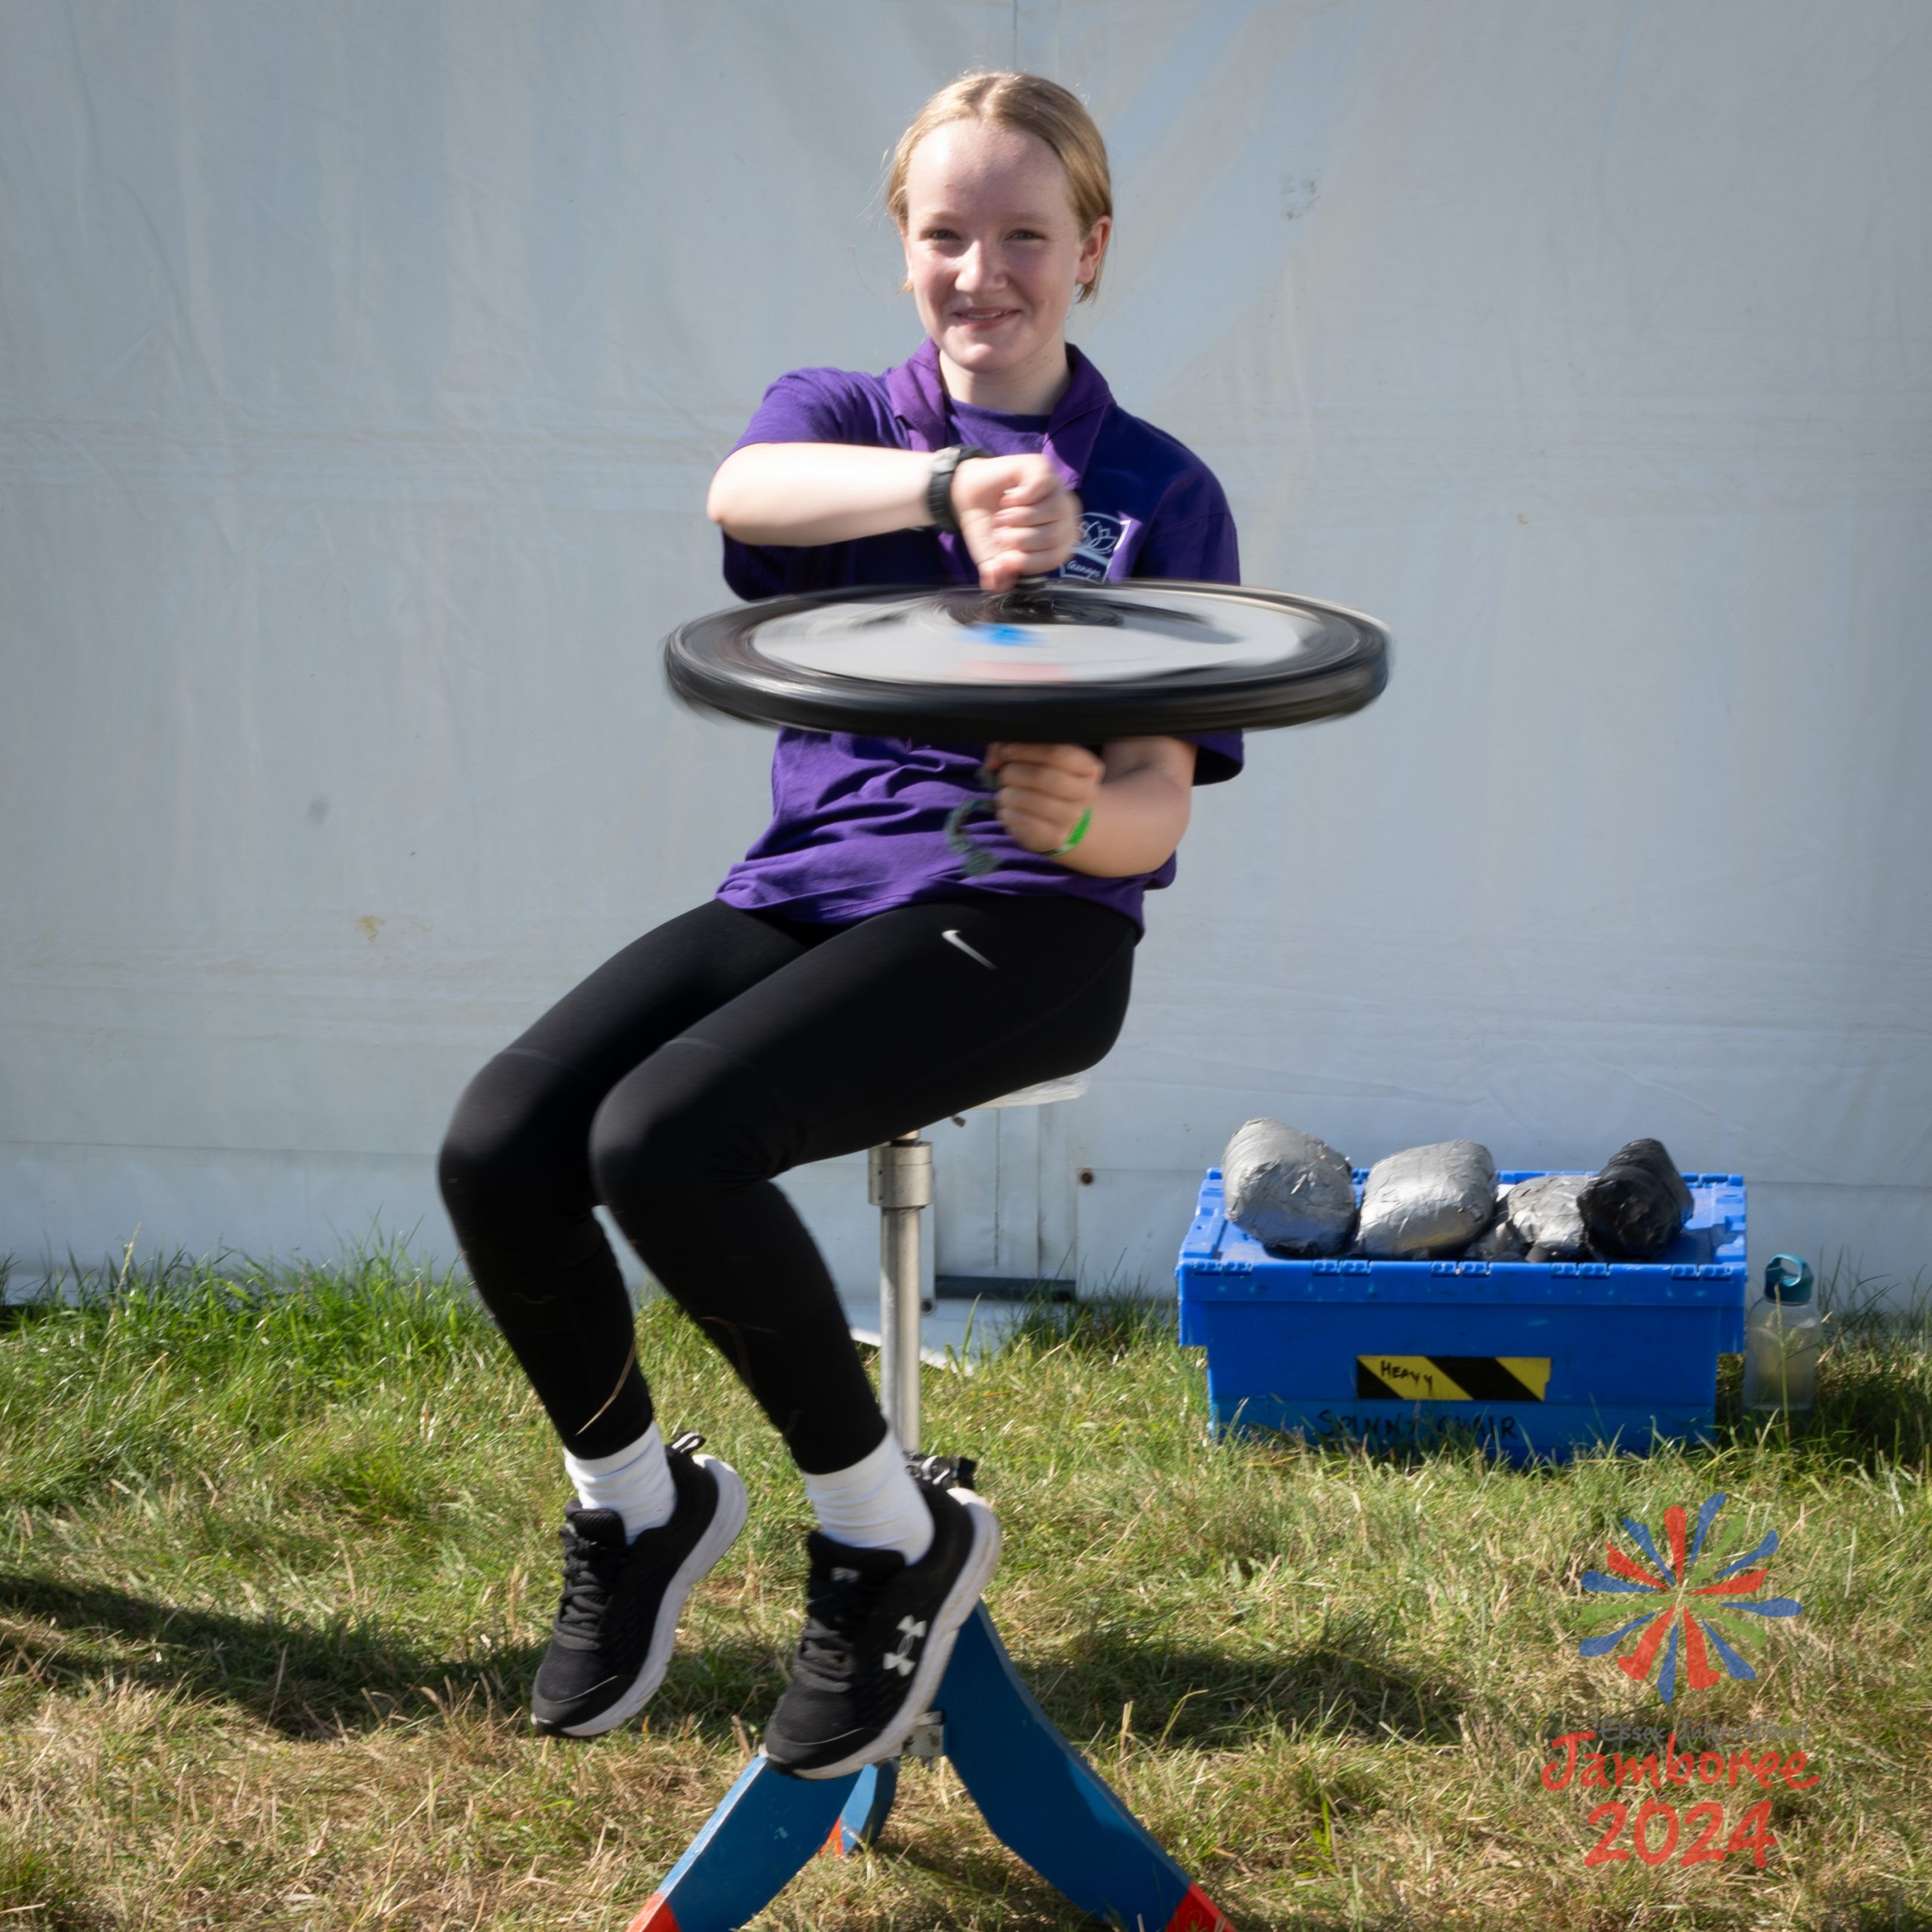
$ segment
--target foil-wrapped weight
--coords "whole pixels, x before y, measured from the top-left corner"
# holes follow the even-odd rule
[[[1367,1176],[1361,1208],[1359,1243],[1363,1254],[1377,1259],[1421,1259],[1460,1253],[1489,1227],[1497,1213],[1497,1174],[1489,1149],[1469,1140],[1456,1140],[1404,1150],[1377,1161]]]
[[[1269,1248],[1294,1257],[1322,1257],[1337,1254],[1346,1247],[1354,1232],[1357,1211],[1349,1164],[1343,1156],[1316,1137],[1272,1118],[1260,1117],[1245,1121],[1230,1138],[1221,1162],[1226,1210],[1229,1220]]]
[[[1489,1229],[1472,1244],[1466,1253],[1466,1259],[1490,1261],[1520,1261],[1525,1258],[1530,1244],[1510,1217],[1508,1203],[1514,1189],[1508,1186],[1498,1189],[1497,1217]]]
[[[1578,1207],[1578,1196],[1592,1177],[1586,1174],[1549,1174],[1518,1183],[1510,1191],[1508,1208],[1509,1220],[1527,1245],[1526,1259],[1538,1262],[1589,1259],[1592,1251]]]

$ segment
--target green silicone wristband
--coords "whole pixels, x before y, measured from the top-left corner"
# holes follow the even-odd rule
[[[1069,834],[1062,844],[1051,850],[1047,856],[1061,857],[1070,852],[1079,844],[1088,829],[1092,816],[1092,808],[1091,805],[1082,814]]]

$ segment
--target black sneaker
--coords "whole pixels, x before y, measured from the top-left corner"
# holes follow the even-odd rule
[[[703,1438],[692,1433],[677,1438],[666,1452],[678,1500],[671,1520],[626,1543],[620,1512],[569,1505],[561,1536],[565,1555],[564,1588],[548,1651],[537,1672],[532,1696],[532,1719],[539,1730],[589,1737],[613,1729],[641,1711],[663,1679],[672,1651],[677,1623],[690,1590],[728,1549],[746,1520],[747,1496],[738,1474],[721,1460],[694,1454]]]
[[[833,1778],[894,1755],[934,1696],[960,1626],[971,1614],[995,1567],[1001,1537],[997,1519],[986,1503],[966,1487],[957,1468],[934,1457],[912,1469],[934,1518],[934,1540],[924,1557],[911,1565],[896,1551],[854,1548],[811,1531],[807,1620],[790,1681],[764,1732],[764,1752],[780,1770],[805,1778]]]

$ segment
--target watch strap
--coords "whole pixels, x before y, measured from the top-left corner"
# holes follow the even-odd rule
[[[925,503],[928,524],[943,531],[958,535],[961,528],[952,500],[952,488],[958,465],[967,459],[989,457],[992,453],[971,445],[957,445],[944,448],[934,454],[928,477]]]

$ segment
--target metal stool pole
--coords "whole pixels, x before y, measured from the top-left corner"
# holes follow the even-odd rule
[[[917,1454],[920,1436],[920,1330],[922,1310],[919,1214],[933,1201],[932,1147],[915,1131],[871,1149],[869,1158],[869,1198],[881,1211],[880,1312],[881,1407],[903,1451]]]

